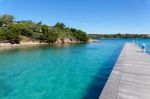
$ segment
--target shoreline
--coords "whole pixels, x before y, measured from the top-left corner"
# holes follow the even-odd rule
[[[20,42],[20,44],[16,44],[6,43],[0,43],[0,49],[3,48],[1,49],[6,48],[7,49],[8,48],[21,47],[35,46],[38,45],[52,45],[48,43],[42,43],[38,41],[30,41],[28,42]],[[71,42],[67,41],[69,42],[62,42],[64,43],[60,42],[55,42],[54,44],[58,45],[61,44],[72,44],[83,43],[79,41],[69,41]],[[88,39],[90,40],[86,43],[92,43],[99,42],[99,40],[92,39]]]
[[[29,41],[31,42],[20,42],[20,44],[16,44],[6,43],[0,43],[0,47],[16,47],[23,46],[27,46],[40,45],[45,45],[49,43],[45,43],[35,42],[31,41],[33,42]]]
[[[93,43],[101,41],[99,40],[93,39],[89,39],[88,42],[89,43]]]

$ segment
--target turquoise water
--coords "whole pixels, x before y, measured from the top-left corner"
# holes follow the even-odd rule
[[[109,75],[118,56],[122,48],[123,44],[127,41],[132,41],[130,40],[120,39],[116,40],[110,39],[102,39],[100,43],[81,44],[66,46],[42,46],[22,48],[16,48],[8,50],[4,50],[0,51],[0,99],[97,99]],[[146,40],[147,44],[149,42]],[[140,42],[142,43],[142,39]]]
[[[137,41],[140,48],[144,42],[145,45],[146,43],[146,51],[149,55],[150,53],[150,39],[135,39],[135,41]]]

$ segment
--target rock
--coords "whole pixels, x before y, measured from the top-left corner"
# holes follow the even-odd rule
[[[58,43],[75,43],[78,42],[74,39],[68,38],[63,38],[65,39],[58,38],[55,43],[57,44]]]
[[[99,40],[93,39],[89,39],[88,43],[89,42],[90,43],[95,42],[99,42]]]

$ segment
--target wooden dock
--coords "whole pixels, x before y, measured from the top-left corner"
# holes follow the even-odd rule
[[[99,98],[100,99],[150,99],[150,55],[149,55],[146,53],[142,53],[140,48],[136,46],[135,46],[131,43],[126,43],[116,63],[108,80]]]

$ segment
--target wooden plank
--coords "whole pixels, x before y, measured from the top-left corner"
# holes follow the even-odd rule
[[[131,43],[126,43],[116,63],[108,80],[99,98],[100,99],[150,99],[150,55],[146,53],[143,53],[139,47],[135,46]]]

